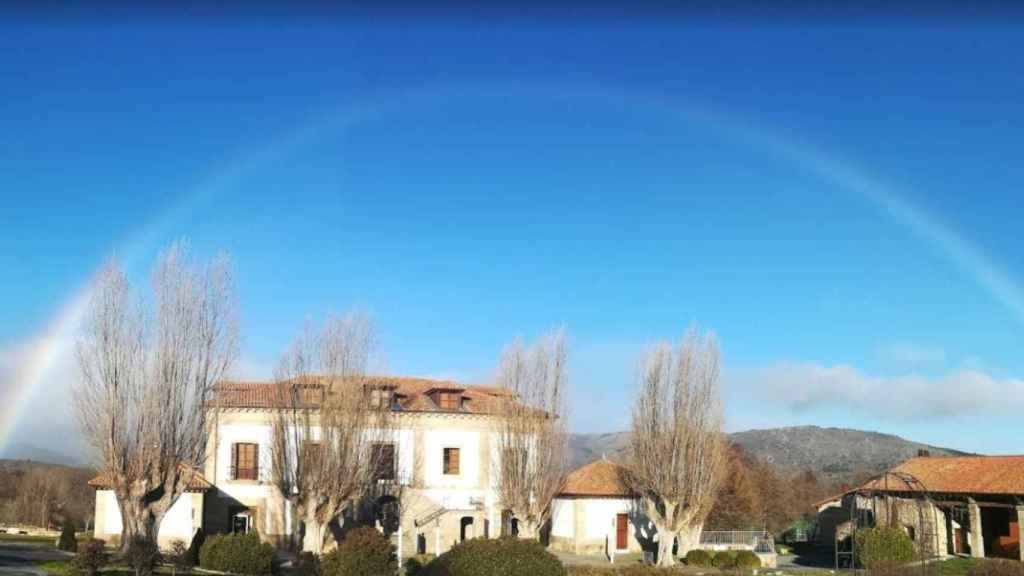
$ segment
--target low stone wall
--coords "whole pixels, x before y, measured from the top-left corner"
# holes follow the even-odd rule
[[[777,568],[777,553],[756,553],[761,561],[762,568]]]
[[[38,536],[59,537],[60,532],[58,531],[46,529],[34,526],[18,525],[0,525],[0,533],[13,534],[17,535],[17,534],[33,536]]]

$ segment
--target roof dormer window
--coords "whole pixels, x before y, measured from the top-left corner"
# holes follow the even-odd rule
[[[450,411],[455,412],[462,411],[464,407],[463,396],[464,389],[451,387],[449,388],[435,388],[427,392],[427,394],[439,409],[443,411]]]

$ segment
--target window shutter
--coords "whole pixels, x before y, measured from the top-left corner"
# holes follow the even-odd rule
[[[231,479],[238,479],[239,461],[239,444],[235,443],[232,446],[232,460]]]
[[[251,466],[252,470],[251,477],[252,480],[259,480],[259,457],[258,444],[251,444],[251,449],[252,455],[251,460],[252,464]]]

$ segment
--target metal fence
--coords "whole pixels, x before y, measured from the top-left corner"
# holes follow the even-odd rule
[[[700,538],[700,544],[702,548],[725,550],[739,550],[743,549],[761,553],[775,553],[774,538],[768,531],[702,531]]]

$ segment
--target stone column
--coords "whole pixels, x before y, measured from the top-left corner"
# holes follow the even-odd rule
[[[981,558],[985,557],[984,544],[984,539],[982,527],[981,511],[976,501],[972,499],[968,499],[968,507],[970,522],[970,537],[971,553],[972,557]]]
[[[1018,527],[1018,534],[1020,535],[1018,543],[1020,561],[1024,562],[1024,505],[1019,505],[1016,507]]]

